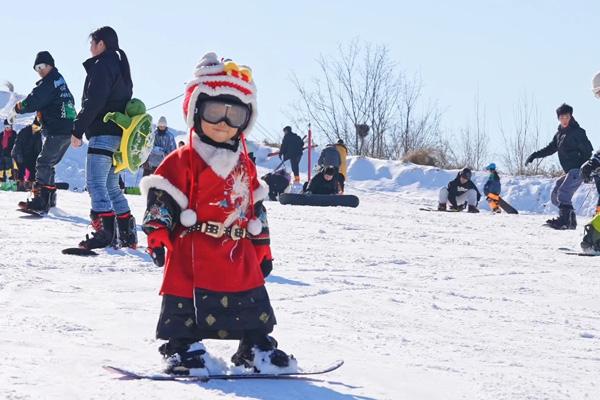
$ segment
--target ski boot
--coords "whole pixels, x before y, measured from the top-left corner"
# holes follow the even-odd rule
[[[166,366],[164,372],[168,374],[187,376],[208,376],[208,371],[205,364],[204,356],[206,355],[206,350],[202,342],[200,341],[189,344],[172,338],[170,341],[164,344],[159,347],[159,352],[163,355]]]
[[[559,208],[559,217],[547,220],[546,224],[554,229],[561,230],[571,229],[572,230],[576,229],[577,225],[576,219],[576,215],[575,211],[571,205],[561,205]]]
[[[86,234],[86,239],[79,243],[80,248],[89,250],[99,248],[104,248],[114,244],[115,236],[115,215],[113,211],[102,213],[97,213],[92,210],[90,214],[91,220],[91,224],[95,231],[91,233],[91,236]]]
[[[262,372],[267,373],[272,372],[276,372],[278,368],[296,367],[296,362],[295,358],[278,349],[277,350],[278,343],[273,337],[266,335],[262,335],[257,338],[253,338],[246,336],[240,341],[237,352],[232,356],[231,360],[234,365],[238,366],[242,365],[247,368],[252,368],[258,373]]]
[[[446,203],[439,203],[437,209],[439,211],[445,211],[447,210],[447,206]]]
[[[478,208],[477,207],[472,205],[468,205],[468,208],[467,212],[470,213],[478,213],[480,212]]]
[[[33,200],[28,200],[17,203],[21,209],[38,213],[47,213],[50,207],[50,199],[52,195],[56,190],[56,187],[47,185],[43,185],[36,182],[33,186],[32,191],[34,197]]]
[[[128,247],[136,250],[138,240],[137,239],[136,223],[135,219],[130,212],[128,212],[121,214],[117,215],[118,234],[117,247]]]

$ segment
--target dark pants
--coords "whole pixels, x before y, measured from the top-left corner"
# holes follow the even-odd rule
[[[37,182],[43,185],[54,185],[55,179],[55,167],[62,159],[70,145],[71,135],[56,135],[54,136],[47,136],[43,142],[42,149],[36,161],[36,182]]]
[[[299,176],[299,165],[302,158],[302,155],[298,155],[300,156],[296,156],[289,159],[291,166],[291,168],[295,177]]]
[[[570,170],[565,174],[558,178],[551,194],[551,201],[553,205],[560,208],[561,206],[566,207],[572,207],[572,197],[583,181],[580,175],[580,170],[578,168]]]
[[[18,169],[17,179],[20,180],[24,180],[26,175],[26,171],[29,170],[29,181],[35,181],[36,173],[36,169],[35,160],[31,161],[26,161],[21,163],[17,163]]]

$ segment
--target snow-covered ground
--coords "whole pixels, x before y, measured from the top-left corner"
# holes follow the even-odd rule
[[[361,196],[361,205],[357,209],[294,207],[268,202],[275,268],[266,283],[279,321],[274,334],[283,349],[296,355],[301,365],[326,364],[337,359],[345,360],[345,366],[314,381],[220,381],[201,384],[118,380],[100,367],[106,364],[136,368],[161,368],[154,332],[160,305],[159,289],[162,273],[142,251],[108,251],[93,259],[62,255],[59,249],[76,244],[89,228],[87,193],[59,192],[59,207],[44,220],[34,220],[13,211],[23,194],[0,192],[0,238],[3,257],[0,261],[0,399],[324,399],[593,399],[599,397],[600,347],[600,275],[597,258],[567,256],[559,248],[577,249],[582,230],[555,232],[541,226],[547,216],[538,214],[505,215],[422,212],[418,207],[435,204],[435,182],[423,176],[439,176],[439,185],[455,173],[402,165],[370,163],[382,175],[376,180],[360,180],[359,173],[371,178],[358,159],[351,162],[349,192]],[[227,361],[235,349],[235,342],[205,341],[209,352]],[[144,209],[144,198],[128,196],[139,221]],[[409,176],[422,176],[410,184]]]

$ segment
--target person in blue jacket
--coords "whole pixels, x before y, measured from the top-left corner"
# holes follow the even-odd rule
[[[489,172],[488,179],[485,184],[483,190],[491,210],[496,213],[500,213],[501,211],[499,204],[498,205],[499,196],[501,192],[501,185],[500,178],[497,172],[495,163],[491,163],[484,169]]]

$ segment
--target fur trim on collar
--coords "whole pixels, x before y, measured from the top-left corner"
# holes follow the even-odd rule
[[[236,152],[227,149],[215,147],[203,142],[196,134],[193,134],[192,143],[194,149],[197,153],[211,168],[217,175],[224,179],[228,177],[233,170],[239,163],[241,150],[239,146]]]

